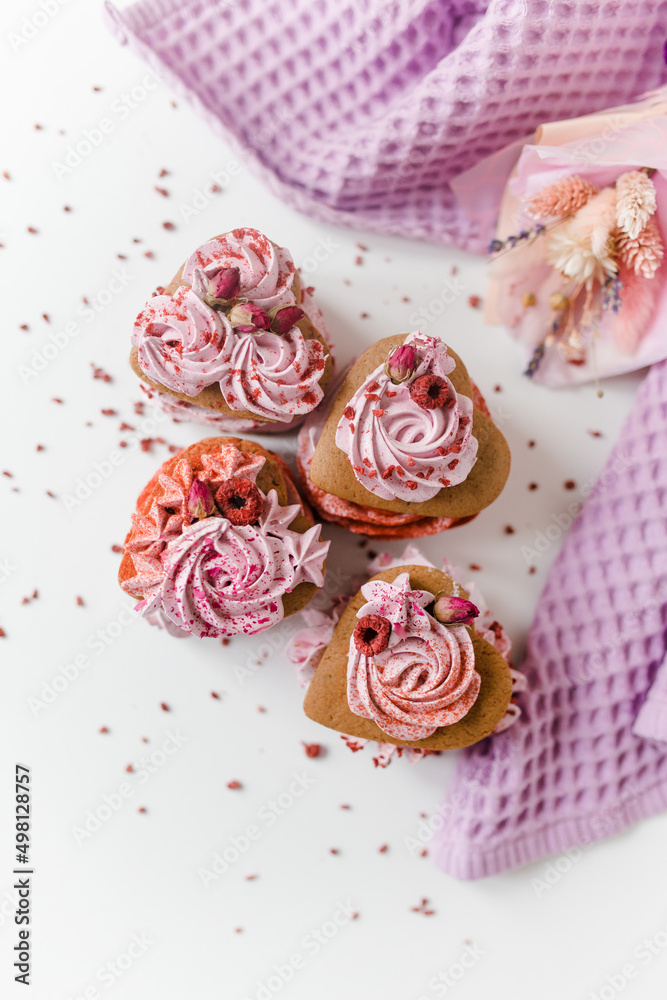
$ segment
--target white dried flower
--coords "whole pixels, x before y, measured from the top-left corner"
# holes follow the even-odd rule
[[[632,171],[619,176],[616,182],[616,192],[617,196],[616,209],[618,227],[632,239],[636,239],[656,210],[657,204],[655,187],[650,177],[644,171]]]
[[[594,196],[574,215],[551,231],[546,246],[546,260],[566,278],[578,285],[590,286],[595,279],[601,283],[609,276],[616,274],[615,245],[613,234],[616,223],[616,192],[607,186]]]

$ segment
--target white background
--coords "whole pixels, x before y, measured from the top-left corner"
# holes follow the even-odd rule
[[[119,423],[140,424],[132,408],[140,393],[126,360],[132,319],[156,284],[167,282],[188,253],[212,234],[242,225],[256,226],[306,263],[322,240],[331,252],[308,276],[344,362],[380,336],[411,329],[414,308],[440,299],[453,264],[463,291],[431,327],[461,353],[513,448],[513,470],[503,496],[471,525],[421,543],[429,556],[483,567],[474,576],[513,638],[518,660],[540,589],[558,544],[532,559],[524,553],[601,468],[632,402],[639,375],[610,381],[600,401],[591,386],[552,392],[522,379],[520,353],[504,331],[486,328],[467,298],[484,293],[485,263],[451,250],[319,225],[283,206],[254,178],[244,162],[161,84],[123,113],[123,96],[142,84],[147,69],[106,32],[99,3],[71,0],[17,50],[11,39],[40,8],[34,2],[3,3],[0,34],[3,111],[0,138],[0,204],[3,372],[1,450],[1,510],[0,657],[1,699],[0,994],[26,996],[13,978],[11,795],[15,760],[32,767],[34,801],[33,998],[110,997],[114,1000],[208,1000],[280,995],[295,1000],[511,997],[516,1000],[663,996],[667,957],[643,961],[632,952],[667,926],[665,839],[667,818],[660,816],[586,851],[557,878],[545,862],[476,883],[458,883],[405,845],[441,802],[455,763],[454,755],[375,770],[368,752],[352,755],[334,734],[305,719],[293,669],[279,649],[239,680],[262,640],[178,641],[133,621],[100,654],[90,645],[123,614],[113,545],[122,541],[137,494],[168,453],[160,444],[145,454]],[[197,872],[254,822],[262,836],[207,889]],[[356,538],[327,525],[333,572],[361,573],[365,558]],[[63,500],[117,449],[121,437],[130,443],[114,472],[69,512]],[[98,147],[59,180],[53,167],[104,117],[113,125]],[[132,790],[121,809],[80,844],[75,829],[125,782]],[[182,210],[231,161],[239,165],[235,177],[188,222]],[[55,677],[82,652],[91,663],[45,708],[34,708]],[[299,773],[313,782],[272,825],[260,818]],[[170,731],[187,740],[144,782],[140,760],[159,750]],[[357,913],[316,953],[310,935],[349,903]],[[165,422],[151,433],[183,446],[206,434],[195,426]],[[134,935],[148,937],[148,949],[117,977],[97,970],[122,959]],[[455,966],[468,940],[481,956],[452,988],[436,978]],[[262,992],[262,985],[296,954],[304,965],[277,992]],[[606,982],[630,961],[639,971],[626,986]],[[59,351],[43,350],[71,322],[77,331]],[[327,755],[307,760],[301,741],[320,741]],[[111,297],[105,291],[120,268],[127,287]],[[91,362],[111,372],[113,383],[92,380]],[[534,884],[550,870],[554,885],[540,893]],[[284,455],[293,455],[293,439],[275,443]],[[426,897],[434,915],[411,912]],[[83,295],[99,312],[81,314]]]

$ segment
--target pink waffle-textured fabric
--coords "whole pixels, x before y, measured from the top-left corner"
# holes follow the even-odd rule
[[[220,134],[234,139],[239,152],[289,204],[320,220],[351,225],[479,250],[484,249],[478,226],[458,209],[449,181],[488,155],[531,132],[538,124],[579,115],[623,103],[660,84],[666,77],[661,48],[667,33],[667,5],[659,0],[493,0],[489,4],[476,0],[141,0],[121,13],[107,2],[108,19],[121,41],[133,47],[182,96],[190,100]]]
[[[441,815],[442,824],[430,851],[439,867],[459,878],[475,878],[496,873],[572,847],[594,843],[667,806],[667,731],[665,657],[667,642],[667,361],[652,367],[609,461],[569,534],[549,574],[529,633],[526,660],[521,669],[527,675],[528,691],[519,697],[524,714],[508,732],[483,742],[463,753]]]

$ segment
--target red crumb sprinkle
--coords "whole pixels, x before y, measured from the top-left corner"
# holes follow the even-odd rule
[[[597,430],[589,430],[588,432],[590,436],[594,437],[595,438],[599,438],[603,436],[602,432],[601,432]]]
[[[174,223],[170,221],[166,221],[162,223],[164,230],[170,231],[174,230],[176,228]]]
[[[468,303],[471,308],[478,308],[481,304],[481,298],[476,295],[471,295],[468,299]]]
[[[529,442],[528,440],[528,447],[531,448],[535,447],[536,443],[534,440],[530,440]]]
[[[472,571],[481,571],[482,567],[478,564],[474,563],[470,563],[472,564],[469,564],[469,569]]]
[[[261,705],[257,706],[257,711],[261,713],[265,713],[267,711],[265,707]]]
[[[138,812],[141,813],[146,813],[147,811],[146,807],[142,807],[144,806],[138,808]]]
[[[243,932],[243,928],[241,927],[237,927],[233,929],[235,933],[241,933]],[[173,102],[172,103],[173,105]]]
[[[344,414],[343,414],[346,419],[352,419],[354,416],[354,410],[351,406],[347,406],[344,411]]]
[[[245,876],[245,880],[250,881],[256,880],[259,876],[256,874],[250,874]]]
[[[494,387],[494,391],[497,392],[497,393],[502,392],[502,387],[500,384],[496,384]]]
[[[219,701],[220,697],[219,693],[212,691],[211,693],[211,697]]]
[[[428,900],[429,899],[423,898],[419,906],[413,907],[411,908],[412,912],[420,913],[424,915],[432,915],[436,912],[433,909],[427,908]]]
[[[102,367],[98,366],[91,362],[91,366],[93,374],[93,379],[98,379],[103,381],[109,383],[113,381],[112,376],[105,371]]]
[[[47,313],[44,313],[43,312],[42,317],[46,323],[50,323],[50,317]]]
[[[125,772],[132,773],[134,770],[133,766],[132,764],[128,764],[125,769],[127,771]]]
[[[0,638],[2,638],[6,637],[6,633],[4,629],[0,627]]]
[[[77,596],[76,598],[76,602],[77,606],[84,606],[84,601],[82,597],[81,596]]]
[[[101,409],[101,413],[106,416],[113,416],[117,415],[117,411],[115,409],[111,408],[104,408],[106,409]]]
[[[504,529],[505,534],[510,535],[514,534],[516,532],[515,531],[514,527],[510,525],[506,525]]]
[[[379,847],[378,852],[381,853],[386,853],[388,850],[388,846],[387,844],[383,844],[383,845]]]
[[[242,788],[242,784],[238,780],[234,779],[227,783],[227,788],[231,790],[237,790]]]
[[[530,491],[534,491],[538,489],[538,484],[534,482],[530,482],[532,483],[529,483],[528,488]]]
[[[3,470],[3,475],[9,478],[13,478],[13,474],[7,470]]]
[[[317,743],[307,743],[303,742],[305,753],[308,758],[315,758],[319,757],[322,753],[323,748],[321,744]]]
[[[563,485],[565,490],[572,490],[576,488],[576,483],[574,480],[570,479],[565,481]]]
[[[170,711],[170,707],[166,703],[162,702],[161,704],[160,702],[160,707],[164,712]]]
[[[104,726],[103,726],[99,729],[99,733],[103,734],[107,734],[110,732],[109,731],[108,727]]]
[[[368,247],[365,245],[361,243],[357,243],[356,245],[359,250],[363,252],[368,252]]]
[[[121,553],[122,551],[122,546],[121,546],[117,544],[113,544],[111,547],[112,552],[117,553]]]
[[[158,186],[154,186],[154,190],[158,193],[164,197],[168,197],[169,193],[167,189]]]
[[[332,855],[338,855],[340,854],[340,850],[336,848],[332,848],[331,847],[330,852]]]
[[[119,429],[121,431],[134,431],[135,427],[123,421],[120,426]]]
[[[28,228],[27,226],[27,231],[32,234],[36,234],[39,232],[38,231],[35,227],[29,226]]]
[[[3,171],[3,175],[1,176],[5,177],[3,178],[9,181],[11,179],[10,174],[8,171]]]
[[[26,331],[29,330],[29,325],[27,324],[21,324],[19,328],[22,330]]]
[[[155,254],[151,251],[146,251],[145,250],[144,255],[147,259],[153,259]]]
[[[360,318],[364,319],[366,318],[370,318],[370,314],[367,312],[363,312],[360,314]]]
[[[340,808],[344,810],[350,810],[351,808],[352,807],[348,804],[341,804]]]
[[[58,397],[52,397],[52,401],[58,404],[63,404],[63,399]]]
[[[63,211],[70,213],[72,209],[69,205],[65,205],[64,207],[63,205]]]
[[[230,645],[231,641],[231,639],[226,637],[221,639],[221,645],[226,646]]]
[[[363,262],[363,258],[359,255],[355,258],[354,262],[356,266],[360,266]]]
[[[536,568],[535,566],[531,566],[528,571],[529,574],[531,575],[536,573]]]

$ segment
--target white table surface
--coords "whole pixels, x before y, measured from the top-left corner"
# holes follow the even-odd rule
[[[438,298],[455,264],[461,291],[431,326],[463,355],[514,451],[512,474],[502,497],[470,526],[421,542],[428,555],[483,567],[474,575],[514,640],[517,659],[558,540],[535,560],[524,553],[601,469],[632,401],[640,375],[608,381],[602,400],[591,386],[550,392],[522,378],[519,350],[501,330],[486,327],[468,296],[484,294],[485,262],[451,250],[317,224],[284,206],[253,176],[246,164],[160,83],[137,101],[147,69],[106,32],[99,3],[70,0],[24,41],[14,39],[41,8],[32,0],[14,0],[2,8],[2,118],[0,176],[3,378],[0,470],[1,503],[0,644],[2,779],[0,783],[0,993],[3,997],[207,1000],[284,996],[290,1000],[417,1000],[442,996],[554,1000],[616,996],[649,1000],[663,994],[667,963],[661,944],[647,961],[642,940],[667,941],[665,815],[582,852],[556,879],[553,859],[477,883],[459,883],[407,848],[424,814],[435,813],[454,768],[454,755],[374,769],[368,752],[352,755],[335,734],[305,719],[293,669],[279,648],[254,671],[245,672],[262,640],[178,641],[124,615],[112,545],[122,541],[137,494],[169,452],[159,444],[145,454],[136,438],[157,435],[182,446],[206,435],[196,425],[164,423],[137,434],[118,431],[121,421],[140,427],[132,405],[141,396],[126,360],[132,319],[155,285],[167,282],[190,250],[215,232],[252,225],[291,249],[297,263],[307,262],[321,240],[330,250],[309,275],[343,363],[377,338],[414,327],[413,310]],[[33,773],[33,984],[30,994],[13,982],[12,802],[14,762],[29,764]],[[332,570],[342,575],[363,571],[365,559],[356,537],[327,525]],[[198,873],[252,824],[260,829],[257,840],[206,889]],[[121,438],[129,442],[119,465],[81,502],[68,509],[64,498],[116,452]],[[130,789],[117,812],[83,843],[76,828],[123,784]],[[104,118],[112,123],[99,145],[66,174],[56,166]],[[235,175],[193,215],[186,209],[216,171],[231,172]],[[89,660],[48,704],[38,705],[56,677],[83,652]],[[472,942],[476,958],[458,981],[465,942]],[[301,741],[320,741],[327,754],[308,760]],[[183,743],[169,755],[159,752],[171,733]],[[92,379],[91,363],[111,373],[112,383]],[[305,776],[306,791],[290,797],[295,775]],[[627,962],[637,973],[624,986],[618,973]],[[276,450],[293,455],[294,439],[282,438]],[[550,871],[553,885],[540,893],[535,887]],[[433,915],[412,912],[425,897]],[[292,955],[299,968],[284,982]],[[288,803],[277,816],[270,802]]]

